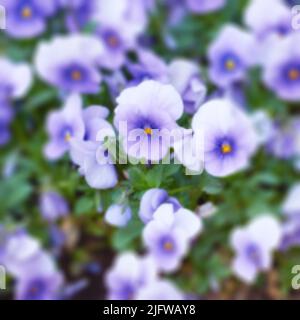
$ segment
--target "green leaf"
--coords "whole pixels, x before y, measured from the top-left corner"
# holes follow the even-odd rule
[[[55,99],[56,99],[57,95],[57,94],[56,90],[52,89],[47,89],[45,90],[41,90],[37,92],[36,93],[35,95],[28,99],[27,103],[26,101],[25,109],[29,110],[30,111],[38,108],[42,106],[44,106],[48,104]]]
[[[154,165],[154,167],[150,170],[148,172],[146,176],[147,183],[149,188],[158,188],[161,184],[163,177],[163,165]]]
[[[0,186],[0,207],[3,211],[15,208],[15,209],[19,209],[22,203],[30,196],[32,192],[32,188],[27,180],[26,181],[27,176],[19,174],[11,177],[6,180],[1,181]]]
[[[205,177],[205,174],[202,183],[203,187],[203,191],[207,193],[208,194],[215,195],[220,194],[223,190],[223,185],[220,180],[217,179],[207,175]]]
[[[132,220],[127,226],[116,231],[112,239],[112,244],[115,249],[119,251],[129,250],[135,240],[140,237],[143,227],[143,223],[139,220]]]
[[[128,170],[129,178],[130,181],[133,187],[133,188],[142,190],[147,189],[148,184],[147,183],[145,175],[138,167],[133,167]]]
[[[80,199],[79,199],[76,204],[75,209],[75,214],[77,215],[81,215],[90,212],[94,209],[94,199],[86,198],[88,197],[84,197]]]

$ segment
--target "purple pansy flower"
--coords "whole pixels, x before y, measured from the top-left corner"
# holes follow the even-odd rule
[[[101,26],[114,26],[121,30],[121,26],[126,26],[127,36],[133,39],[143,32],[145,30],[147,23],[147,8],[143,0],[112,0],[108,1],[104,0],[98,0],[96,3],[96,7],[93,13],[91,20],[95,22]]]
[[[231,236],[231,244],[236,253],[232,267],[235,274],[244,281],[250,283],[254,281],[258,272],[267,270],[271,267],[272,261],[272,251],[277,248],[280,242],[281,234],[281,230],[280,225],[276,219],[269,215],[265,215],[257,218],[254,220],[247,226],[243,228],[238,228],[234,230]]]
[[[106,283],[108,290],[108,299],[113,300],[134,300],[139,290],[146,285],[152,283],[156,279],[157,275],[157,270],[151,258],[147,257],[140,258],[135,254],[130,252],[126,252],[118,256],[114,263],[114,264],[106,275]]]
[[[221,177],[227,176],[243,169],[249,165],[249,160],[256,150],[258,143],[254,126],[250,118],[237,106],[227,99],[215,99],[204,104],[195,115],[192,122],[192,127],[195,132],[201,130],[204,138],[204,147],[203,152],[205,169],[210,175]]]
[[[297,246],[299,247],[300,245],[300,215],[296,216],[298,217],[292,217],[288,219],[283,223],[282,228],[282,240],[280,245],[280,249],[284,251],[288,250],[289,248]]]
[[[0,230],[1,231],[0,248],[0,264],[4,265],[6,269],[16,280],[15,297],[20,300],[48,300],[58,298],[58,292],[61,287],[63,280],[62,276],[57,270],[53,258],[46,252],[42,250],[38,241],[27,234],[25,230],[19,229],[14,231],[8,232]]]
[[[39,254],[41,249],[39,242],[35,239],[29,236],[24,230],[20,229],[10,233],[7,233],[3,240],[1,252],[1,263],[7,268],[8,272],[14,275],[14,276],[18,276],[22,271],[23,267],[28,261],[32,260]]]
[[[246,25],[261,39],[273,33],[283,35],[291,31],[291,14],[290,9],[284,1],[280,0],[263,0],[265,1],[257,0],[251,0],[245,11],[244,16],[244,20]],[[266,15],[266,14],[272,7],[272,14]]]
[[[53,258],[45,252],[42,251],[32,259],[23,264],[21,272],[17,275],[16,292],[16,299],[21,300],[54,300],[59,299],[60,294],[60,290],[62,286],[63,282],[63,278],[61,273],[57,271]]]
[[[220,33],[210,46],[208,53],[210,64],[209,75],[212,82],[221,87],[227,87],[232,84],[243,80],[245,76],[247,69],[255,63],[255,51],[256,49],[254,37],[250,34],[236,26],[232,25],[226,25],[220,32]]]
[[[120,68],[125,64],[127,51],[134,47],[134,42],[130,39],[126,39],[126,27],[121,27],[121,28],[114,26],[104,26],[99,29],[98,34],[102,40],[105,49],[102,54],[100,62],[102,67],[112,70],[116,70]]]
[[[297,184],[293,186],[289,192],[287,197],[284,202],[282,209],[282,210],[287,217],[294,217],[299,216],[300,218],[300,184]]]
[[[10,138],[10,132],[9,128],[14,115],[13,109],[11,105],[11,100],[22,98],[28,91],[32,83],[32,75],[30,67],[26,64],[16,64],[12,62],[6,58],[0,56],[0,146],[8,142]]]
[[[68,28],[71,32],[74,31],[74,32],[82,30],[90,21],[92,14],[96,7],[96,2],[99,0],[88,0],[90,1],[82,0],[58,0],[60,4],[60,5],[66,12],[66,24]]]
[[[167,25],[174,26],[178,25],[186,15],[187,14],[186,1],[187,0],[175,0],[177,1],[171,0],[165,0],[164,3],[166,7],[166,11],[168,15],[167,18]]]
[[[123,72],[121,70],[117,70],[106,76],[105,77],[105,82],[108,87],[111,99],[114,101],[116,97],[118,97],[122,91],[123,90],[127,87],[128,81],[125,76]]]
[[[6,32],[12,37],[19,38],[31,38],[41,34],[45,31],[47,19],[52,16],[53,16],[57,8],[56,0],[38,1],[40,0],[2,0],[1,3],[6,9],[7,11]]]
[[[291,10],[284,0],[267,0],[263,1],[257,0],[251,0],[249,3],[244,13],[244,21],[245,23],[255,35],[257,40],[256,42],[258,61],[260,64],[269,59],[269,56],[273,55],[274,51],[273,47],[292,31],[291,14]],[[266,13],[272,7],[272,14],[266,15]]]
[[[47,119],[47,131],[49,135],[49,141],[45,147],[44,152],[47,159],[52,160],[56,160],[63,156],[65,152],[69,151],[70,147],[70,141],[75,138],[79,139],[83,139],[85,131],[84,124],[82,117],[82,102],[80,96],[74,94],[69,97],[66,101],[64,106],[62,110],[58,111],[54,111],[50,113]]]
[[[59,299],[60,295],[60,291],[62,283],[62,275],[58,271],[51,273],[34,273],[32,269],[30,276],[25,276],[17,280],[16,289],[16,300],[55,300]]]
[[[273,125],[271,134],[266,144],[266,148],[269,153],[278,158],[283,160],[290,159],[296,156],[299,151],[299,142],[300,132],[299,119],[295,118],[287,123],[281,123],[277,121],[271,124]]]
[[[130,207],[125,205],[113,204],[107,210],[105,214],[105,220],[108,224],[119,227],[125,227],[131,219],[132,215],[132,213]]]
[[[14,63],[6,58],[0,56],[0,102],[4,99],[10,100],[11,99],[15,99],[22,98],[28,91],[32,83],[32,73],[29,65],[24,63]]]
[[[153,220],[146,225],[143,231],[143,237],[144,243],[159,268],[164,271],[169,272],[177,270],[182,260],[187,253],[191,241],[201,230],[201,220],[189,210],[181,208],[175,212],[172,204],[162,204],[156,211],[153,216]]]
[[[173,205],[174,209],[174,211],[177,211],[181,206],[178,200],[175,198],[168,195],[167,191],[157,188],[152,188],[154,189],[150,189],[145,192],[141,199],[139,212],[139,216],[144,223],[147,223],[152,220],[154,212],[158,209],[159,206],[165,203],[168,203]]]
[[[72,161],[79,166],[79,172],[84,176],[86,181],[90,187],[97,189],[107,189],[115,187],[118,181],[117,173],[112,160],[109,153],[107,149],[104,145],[95,142],[89,141],[85,141],[74,139],[71,143],[71,151],[70,153]]]
[[[100,37],[104,45],[104,51],[100,62],[103,67],[114,70],[120,68],[126,61],[126,55],[127,51],[135,47],[139,35],[145,28],[147,21],[146,11],[142,1],[138,0],[112,0],[108,2],[101,0],[97,2],[91,19],[97,26],[97,33]]]
[[[97,93],[100,88],[99,86],[102,78],[97,68],[101,56],[103,52],[103,47],[100,40],[93,36],[76,34],[66,36],[60,36],[55,38],[49,42],[41,42],[37,49],[35,57],[35,67],[40,77],[45,81],[67,92],[88,93]]]
[[[152,161],[157,161],[166,156],[171,145],[170,132],[179,128],[175,121],[180,118],[183,112],[183,104],[179,94],[171,85],[165,85],[155,81],[150,80],[143,82],[136,87],[125,89],[117,99],[118,106],[115,110],[115,114],[114,123],[119,132],[122,139],[122,144],[125,151],[129,156],[138,159],[146,159]]]
[[[185,0],[188,8],[191,11],[195,13],[202,14],[218,10],[224,7],[226,3],[226,0]]]
[[[115,134],[113,129],[109,122],[104,119],[108,116],[108,111],[106,108],[99,106],[92,106],[83,110],[83,118],[85,125],[85,141],[80,136],[72,140],[70,153],[72,161],[79,166],[79,171],[85,178],[89,186],[96,189],[106,189],[114,187],[118,181],[116,170],[113,164],[113,160],[109,152],[108,147],[106,144],[106,139],[114,138]]]
[[[55,299],[58,289],[62,283],[62,276],[57,271],[53,258],[46,252],[41,249],[38,241],[30,236],[23,230],[18,230],[7,235],[4,246],[4,253],[1,258],[2,259],[1,263],[7,268],[8,272],[14,276],[16,280],[16,292],[15,290],[16,299],[23,300],[42,300]]]
[[[168,70],[167,66],[163,60],[152,52],[145,50],[139,50],[137,53],[138,62],[134,63],[127,63],[127,67],[131,75],[132,79],[129,83],[130,87],[131,86],[137,85],[146,80],[155,80],[160,82],[165,83],[169,82],[168,75]]]
[[[268,59],[265,60],[264,67],[263,80],[267,87],[274,91],[280,98],[289,101],[300,101],[300,48],[294,44],[300,42],[300,35],[297,33],[292,33],[282,40],[277,42],[273,47],[272,52]]]
[[[111,126],[106,120],[109,114],[109,110],[105,107],[96,105],[93,105],[83,110],[82,115],[85,126],[85,133],[84,140],[91,141],[97,141],[97,136],[100,129],[104,129],[105,128],[109,131],[113,131],[112,127]]]
[[[253,113],[251,117],[253,123],[257,133],[257,136],[259,145],[263,145],[270,141],[271,138],[273,137],[274,131],[273,121],[269,114],[263,110],[258,110]]]
[[[284,223],[282,227],[283,237],[282,236],[281,246],[280,246],[282,250],[286,250],[291,247],[300,245],[300,185],[296,183],[289,192],[287,197],[284,202],[282,209],[283,212],[286,217],[286,221]]]
[[[190,61],[182,59],[175,59],[169,66],[169,75],[171,84],[174,86],[181,95],[184,103],[185,111],[190,114],[194,114],[197,110],[204,100],[206,95],[207,89],[201,77],[200,72],[198,66],[194,63]]]
[[[175,286],[172,282],[165,280],[157,280],[159,281],[155,281],[148,285],[142,288],[138,293],[136,300],[184,300],[184,296],[182,292],[177,288]]]
[[[40,207],[40,211],[44,219],[50,222],[53,222],[62,217],[64,217],[70,212],[69,209],[68,203],[66,201],[61,195],[56,192],[52,191],[47,191],[49,192],[44,192],[40,197],[39,205]]]

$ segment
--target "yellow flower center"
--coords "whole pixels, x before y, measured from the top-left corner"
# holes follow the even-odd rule
[[[173,244],[169,241],[168,241],[164,243],[164,249],[167,251],[171,251],[173,248]]]
[[[296,69],[291,69],[288,73],[288,78],[289,76],[290,80],[295,81],[299,79],[300,79],[300,71]]]
[[[70,133],[68,131],[65,135],[65,139],[64,137],[65,141],[66,142],[70,142],[70,141],[72,137]]]
[[[151,128],[150,127],[146,127],[144,130],[144,132],[148,135],[152,135],[153,132]]]
[[[234,60],[230,59],[228,59],[225,64],[227,70],[233,70],[235,68],[235,64]]]
[[[232,150],[232,149],[231,145],[227,143],[223,143],[221,149],[222,149],[222,153],[225,154],[227,154],[231,152]]]
[[[74,81],[78,81],[81,80],[82,76],[81,72],[76,70],[72,72],[71,76]]]
[[[22,12],[21,13],[23,18],[30,18],[32,15],[32,9],[28,6],[26,6],[22,8]]]

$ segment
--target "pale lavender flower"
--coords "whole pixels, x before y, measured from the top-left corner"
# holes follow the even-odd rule
[[[287,217],[299,216],[300,218],[300,184],[297,184],[293,186],[289,192],[288,195],[285,200],[283,205],[282,210]]]
[[[60,6],[66,11],[66,24],[68,28],[71,32],[76,32],[81,30],[88,25],[91,20],[92,14],[96,7],[97,0],[88,0],[90,1],[82,0],[57,0],[60,2]]]
[[[165,85],[155,81],[150,80],[143,82],[136,87],[125,89],[117,99],[118,106],[115,110],[115,114],[114,123],[119,132],[122,139],[122,144],[125,151],[129,156],[138,159],[144,159],[156,161],[162,159],[167,153],[171,145],[170,133],[178,127],[176,120],[180,118],[183,112],[183,104],[179,94],[171,85]]]
[[[175,0],[177,1],[171,0],[164,0],[164,3],[166,7],[166,11],[168,15],[167,20],[167,24],[171,26],[175,26],[178,25],[187,14],[186,1],[188,0]]]
[[[106,128],[108,130],[112,130],[111,126],[106,120],[109,114],[109,110],[106,107],[94,105],[83,110],[82,115],[85,126],[85,133],[84,140],[95,141],[97,141],[97,137],[99,130]]]
[[[79,171],[84,177],[89,186],[96,189],[106,189],[114,187],[118,181],[116,169],[113,164],[113,160],[109,152],[108,147],[106,144],[106,139],[115,139],[115,134],[111,125],[105,119],[108,115],[108,111],[106,108],[98,106],[91,106],[83,111],[83,117],[86,128],[86,135],[84,136],[85,140],[83,140],[81,136],[71,140],[70,146],[71,144],[70,154],[72,161],[79,166]]]
[[[15,293],[16,299],[23,300],[45,300],[57,298],[58,289],[62,284],[62,278],[61,274],[57,272],[53,258],[46,252],[42,250],[38,241],[27,234],[25,230],[20,229],[10,232],[5,232],[0,244],[0,263],[5,266],[6,270],[16,279],[16,286]]]
[[[127,67],[131,75],[132,79],[129,83],[130,87],[131,86],[137,85],[146,80],[155,80],[160,82],[165,83],[169,82],[168,75],[168,70],[167,66],[163,60],[152,52],[145,50],[139,50],[137,53],[137,58],[138,58],[136,63],[127,63]]]
[[[99,92],[102,78],[98,68],[100,58],[103,52],[103,46],[100,40],[93,36],[77,34],[65,36],[58,36],[48,42],[41,42],[38,46],[35,56],[35,65],[38,75],[45,81],[52,85],[57,87],[62,90],[67,92],[88,93],[94,94]]]
[[[258,141],[260,145],[269,142],[272,137],[274,133],[274,130],[273,121],[269,114],[263,110],[259,110],[255,112],[254,112],[251,117],[255,128],[256,129]]]
[[[0,264],[3,264],[3,259],[5,258],[3,258],[5,254],[5,249],[7,236],[7,232],[3,225],[1,223],[0,225]]]
[[[108,299],[113,300],[134,300],[140,289],[146,285],[152,283],[157,277],[157,270],[151,258],[147,257],[142,258],[131,252],[127,252],[118,256],[113,265],[107,274],[105,279],[108,290]]]
[[[153,220],[146,225],[143,231],[143,240],[146,247],[149,251],[159,269],[168,272],[177,270],[182,260],[187,254],[192,239],[200,232],[202,227],[200,219],[190,211],[186,209],[180,209],[175,212],[173,206],[170,204],[162,204],[156,211],[153,216]]]
[[[123,26],[126,26],[126,30],[127,34],[126,37],[134,39],[144,31],[147,25],[148,20],[147,17],[147,8],[143,0],[112,0],[108,1],[104,0],[98,0],[96,3],[96,7],[93,13],[91,20],[96,23],[100,26],[111,27],[115,27],[119,29]]]
[[[249,160],[256,150],[258,145],[257,136],[251,119],[237,106],[227,99],[215,99],[204,104],[195,115],[192,122],[192,127],[195,132],[201,130],[204,137],[204,143],[203,150],[205,170],[210,174],[215,176],[222,177],[235,173],[249,166]]]
[[[125,76],[123,72],[120,71],[122,70],[117,70],[106,76],[105,77],[105,82],[108,87],[111,99],[114,101],[116,97],[118,97],[122,91],[123,90],[124,90],[128,83],[128,81]]]
[[[32,265],[33,269],[26,271],[30,274],[25,275],[17,280],[16,287],[16,300],[58,300],[60,297],[60,292],[63,282],[63,278],[60,272],[56,271],[50,273],[40,270],[36,271]]]
[[[57,7],[56,0],[38,1],[40,0],[2,0],[1,5],[5,7],[7,12],[6,27],[6,31],[9,36],[16,38],[32,38],[42,33],[46,30],[47,24],[47,19],[55,14]]]
[[[121,27],[111,26],[102,26],[97,33],[103,42],[104,48],[100,61],[101,66],[108,69],[113,70],[117,70],[121,68],[125,64],[127,57],[127,52],[134,47],[135,43],[132,39],[128,39],[126,36],[126,26]]]
[[[264,65],[263,80],[267,87],[274,91],[279,98],[289,101],[300,101],[300,51],[299,46],[294,45],[300,41],[300,35],[297,33],[292,33],[282,40],[277,42],[273,47],[271,55],[265,60]]]
[[[41,248],[39,242],[35,239],[28,235],[25,230],[20,229],[10,233],[6,233],[6,235],[3,240],[1,252],[1,263],[5,266],[9,273],[13,274],[14,276],[18,276],[22,271],[25,264],[29,261],[33,260],[40,252]]]
[[[299,216],[290,218],[285,221],[282,226],[282,238],[280,246],[281,251],[285,251],[293,247],[299,247],[300,245],[300,214]]]
[[[210,61],[209,75],[212,82],[221,87],[226,87],[240,81],[244,80],[247,69],[255,63],[256,53],[256,44],[253,36],[247,32],[234,25],[226,25],[220,32],[217,37],[209,47],[208,52],[209,61]]]
[[[202,14],[208,13],[210,12],[219,10],[223,8],[226,4],[226,0],[185,0],[186,2],[186,4],[189,10],[195,13]]]
[[[113,226],[120,227],[125,227],[131,219],[132,217],[132,213],[130,207],[125,205],[113,204],[107,210],[104,218],[107,223]]]
[[[13,119],[14,113],[13,109],[11,105],[11,101],[13,100],[22,98],[29,90],[31,86],[32,82],[32,73],[29,65],[21,63],[17,64],[12,62],[4,57],[0,57],[0,146],[6,144],[10,139],[10,125]]]
[[[207,93],[207,89],[201,77],[199,68],[196,64],[190,61],[182,59],[175,59],[169,66],[169,71],[170,83],[175,87],[182,97],[184,103],[185,111],[190,114],[194,114],[203,102]]]
[[[299,118],[295,117],[286,123],[274,122],[273,125],[273,130],[271,136],[267,142],[266,147],[267,151],[276,157],[285,160],[290,159],[299,155],[300,151],[299,138],[300,140],[300,122]]]
[[[277,34],[281,36],[284,35],[292,30],[291,25],[291,13],[290,9],[286,3],[282,0],[251,0],[245,11],[244,15],[244,19],[245,23],[261,40],[271,34]],[[272,14],[266,14],[271,8]]]
[[[0,57],[0,102],[3,99],[19,99],[25,96],[29,90],[31,86],[32,82],[32,74],[31,69],[29,65],[24,63],[15,63],[4,57]]]
[[[52,160],[56,160],[63,156],[70,148],[70,144],[71,140],[75,138],[80,139],[84,139],[85,130],[83,121],[82,116],[82,102],[80,96],[74,94],[67,98],[62,110],[57,111],[53,111],[48,115],[47,122],[47,131],[49,135],[49,141],[45,147],[44,152],[47,159]]]
[[[135,300],[184,300],[184,295],[171,281],[165,280],[158,280],[144,287],[139,291]]]
[[[138,37],[145,28],[147,21],[146,9],[142,0],[112,0],[108,2],[103,0],[99,0],[96,4],[91,20],[97,25],[97,33],[102,40],[105,49],[102,55],[100,63],[103,67],[114,70],[120,68],[126,61],[126,52],[136,47]]]
[[[41,212],[43,219],[44,219],[50,222],[53,222],[62,217],[64,217],[70,212],[68,204],[64,198],[58,193],[53,191],[49,191],[41,194],[39,201],[40,212]]]
[[[146,191],[143,195],[141,199],[139,212],[139,216],[144,223],[147,223],[152,220],[154,212],[163,204],[166,203],[172,204],[174,208],[174,212],[175,211],[182,207],[181,206],[179,202],[176,198],[172,197],[169,196],[167,192],[164,189],[154,188]]]
[[[280,248],[285,251],[291,247],[300,245],[300,185],[297,184],[292,187],[287,196],[282,207],[282,210],[286,218],[285,222],[283,224],[282,229],[283,235]]]
[[[105,146],[95,142],[91,141],[84,141],[76,139],[71,141],[71,146],[70,155],[72,160],[75,164],[79,166],[79,172],[84,176],[86,181],[89,186],[95,189],[107,189],[115,187],[118,181],[117,173],[109,153]]]
[[[232,267],[235,274],[244,281],[251,284],[255,279],[258,272],[270,269],[272,264],[272,253],[279,245],[281,237],[281,230],[279,222],[275,218],[270,215],[263,215],[250,222],[250,224],[243,228],[238,228],[234,230],[231,236],[231,245],[235,251],[236,255],[233,261]]]

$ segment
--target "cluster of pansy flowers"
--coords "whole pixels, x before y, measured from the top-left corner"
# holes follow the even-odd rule
[[[203,169],[212,176],[225,177],[248,168],[252,157],[261,146],[275,156],[283,159],[298,156],[300,152],[298,141],[300,127],[296,118],[286,126],[262,112],[250,114],[236,89],[236,85],[248,85],[247,72],[253,67],[260,67],[263,73],[262,82],[281,99],[290,102],[300,101],[300,52],[296,44],[300,37],[290,26],[290,10],[284,1],[267,1],[251,0],[244,14],[244,27],[228,23],[221,29],[207,49],[209,81],[217,87],[217,91],[209,95],[204,75],[195,61],[179,58],[167,63],[142,44],[142,37],[146,30],[149,16],[155,11],[155,0],[101,0],[81,1],[49,0],[45,1],[29,0],[9,0],[3,2],[9,13],[6,32],[9,37],[24,39],[42,36],[47,30],[49,22],[58,12],[63,11],[68,34],[51,36],[39,42],[35,51],[33,65],[17,64],[4,57],[0,61],[0,144],[8,143],[10,133],[9,127],[13,118],[12,100],[24,98],[33,82],[32,69],[42,81],[57,89],[63,99],[61,108],[50,112],[46,121],[46,129],[49,138],[42,152],[49,161],[58,161],[66,152],[90,187],[96,189],[108,189],[116,187],[119,179],[116,168],[110,160],[113,156],[105,143],[97,138],[99,131],[104,130],[107,138],[119,135],[122,148],[128,156],[152,163],[162,160],[171,151],[180,163],[192,172],[200,173]],[[163,189],[149,189],[141,198],[139,217],[145,223],[142,238],[146,254],[142,257],[130,252],[120,255],[105,278],[110,299],[184,299],[185,295],[169,281],[161,278],[162,274],[176,272],[202,229],[201,217],[185,208]],[[236,254],[232,263],[232,271],[245,282],[253,282],[258,272],[268,270],[272,264],[272,252],[279,247],[283,249],[299,243],[299,224],[297,218],[299,207],[296,187],[283,208],[287,218],[283,226],[270,214],[261,215],[246,226],[233,230],[230,243]],[[39,245],[23,231],[4,235],[0,255],[1,261],[17,280],[16,297],[21,298],[60,298],[58,292],[62,284],[62,278]],[[169,14],[168,24],[178,23],[185,15],[191,13],[200,15],[222,9],[226,4],[225,0],[193,0],[165,1]],[[55,221],[70,211],[66,202],[56,191],[51,190],[41,194],[40,209],[43,217],[53,226]],[[118,227],[125,227],[132,218],[131,207],[121,204],[111,204],[104,216],[105,222]],[[108,120],[109,109],[101,105],[84,106],[82,95],[99,95],[102,84],[107,85],[115,106],[112,125]],[[49,271],[46,275],[31,279],[32,272],[15,271],[20,258],[35,264],[33,269]],[[164,130],[178,130],[183,132],[185,140],[171,141],[157,134]],[[184,150],[191,150],[200,143],[203,157],[182,156]],[[10,241],[22,241],[26,249],[19,252],[10,253]],[[191,128],[181,128],[177,122],[186,112],[191,118]],[[133,129],[141,132],[139,143],[133,146],[128,137]],[[90,34],[82,31],[90,25],[94,28]],[[194,132],[203,132],[203,144]],[[272,15],[264,15],[269,6],[274,11]],[[40,261],[34,257],[41,254],[45,258]],[[135,60],[128,54],[134,52]]]
[[[30,236],[25,230],[21,229],[10,231],[5,230],[1,226],[0,231],[0,264],[4,266],[7,272],[14,277],[15,283],[15,291],[14,289],[15,298],[21,300],[48,300],[57,299],[62,295],[63,281],[63,276],[56,266],[52,255],[41,248],[41,246],[38,240]]]

